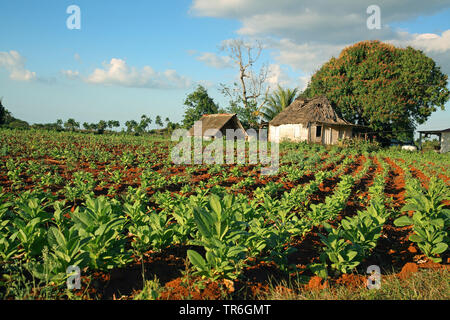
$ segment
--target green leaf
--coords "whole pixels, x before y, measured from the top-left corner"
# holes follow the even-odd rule
[[[328,278],[328,274],[327,269],[325,264],[311,264],[309,267],[313,273],[322,278],[322,279],[326,279]]]
[[[449,246],[445,243],[442,242],[438,244],[431,250],[432,254],[440,254],[446,251],[448,247]]]
[[[54,227],[51,227],[48,231],[48,242],[50,246],[54,247],[58,247],[65,246],[66,242],[64,235],[62,234],[60,230]]]
[[[418,243],[418,242],[422,242],[426,239],[424,239],[418,235],[417,234],[413,234],[409,236],[409,239],[410,241]]]
[[[194,219],[196,223],[198,229],[200,233],[203,237],[208,239],[212,237],[211,231],[213,226],[209,224],[209,219],[205,217],[210,215],[209,214],[208,212],[202,212],[200,208],[195,208],[194,213]],[[204,215],[205,219],[201,216]]]
[[[351,250],[347,252],[348,261],[351,261],[352,260],[357,256],[358,252],[353,250]]]
[[[210,196],[210,198],[209,202],[211,207],[217,215],[217,216],[221,216],[222,211],[222,207],[220,202],[220,198],[216,195],[215,196],[214,194]]]
[[[398,227],[408,226],[413,224],[413,220],[409,217],[407,216],[404,216],[400,217],[394,221],[394,225]]]
[[[214,251],[207,251],[206,254],[206,259],[210,266],[211,265],[215,265],[216,263],[216,257],[214,253],[212,252]]]
[[[204,270],[206,266],[206,262],[201,255],[197,253],[198,252],[192,250],[188,250],[187,253],[187,255],[191,263],[200,270]]]

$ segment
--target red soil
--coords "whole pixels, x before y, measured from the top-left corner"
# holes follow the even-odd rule
[[[356,274],[342,274],[335,282],[335,284],[340,285],[344,285],[349,288],[352,289],[360,289],[360,288],[365,286],[366,284],[367,276],[360,275]]]
[[[412,273],[418,272],[418,268],[417,264],[413,263],[406,263],[403,267],[401,271],[397,276],[401,279],[404,280],[410,277]]]
[[[222,299],[229,289],[223,283],[221,284],[218,282],[214,282],[210,280],[203,280],[198,278],[194,279],[177,278],[177,279],[171,281],[166,284],[158,300],[183,300],[187,299],[200,300],[218,300]]]
[[[323,279],[317,276],[313,276],[315,277],[312,277],[306,287],[307,289],[312,290],[319,290],[324,289],[328,287],[328,281],[325,281],[324,283]]]

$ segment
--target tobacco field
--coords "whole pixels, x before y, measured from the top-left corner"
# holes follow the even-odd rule
[[[367,276],[367,267],[377,265],[383,273],[404,274],[409,267],[420,268],[448,269],[449,258],[450,174],[450,154],[411,152],[393,149],[347,148],[301,143],[281,143],[280,148],[280,166],[277,174],[266,176],[260,174],[261,164],[243,165],[173,165],[169,153],[175,142],[157,136],[101,135],[64,132],[1,130],[0,134],[0,299],[255,299],[269,289],[270,283],[297,279],[308,291],[338,284],[365,287]],[[67,289],[68,266],[78,266],[81,274],[81,289]]]

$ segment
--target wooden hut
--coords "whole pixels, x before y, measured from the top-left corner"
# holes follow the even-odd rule
[[[269,122],[269,141],[276,141],[288,140],[295,141],[306,141],[327,144],[334,144],[343,139],[352,137],[354,128],[359,126],[354,125],[339,116],[333,108],[328,99],[324,96],[320,96],[312,99],[298,98],[290,105]]]
[[[236,114],[210,114],[206,115],[203,115],[201,119],[195,123],[193,127],[189,131],[189,136],[201,136],[204,138],[209,139],[214,136],[219,130],[221,132],[223,137],[226,137],[226,130],[228,129],[239,130],[243,133],[244,137],[247,137],[247,133],[238,119]],[[201,125],[201,131],[200,127],[196,130],[196,125]]]
[[[440,153],[445,153],[450,151],[450,128],[446,128],[448,129],[440,130],[422,130],[418,132],[420,133],[419,142],[420,148],[422,148],[422,135],[425,135],[426,138],[429,135],[437,135],[439,138],[440,149]]]

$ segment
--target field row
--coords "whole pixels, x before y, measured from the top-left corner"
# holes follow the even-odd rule
[[[326,282],[340,282],[344,275],[353,274],[358,281],[365,277],[367,266],[376,265],[383,271],[399,271],[406,263],[422,261],[441,266],[447,264],[450,197],[448,183],[449,163],[447,155],[428,154],[424,155],[391,150],[372,151],[343,149],[304,144],[282,144],[280,168],[275,176],[260,176],[260,165],[201,165],[177,166],[172,164],[169,155],[172,142],[136,137],[99,136],[65,133],[14,133],[6,131],[2,137],[0,177],[1,194],[0,257],[2,273],[9,276],[1,280],[0,294],[5,298],[31,297],[88,298],[135,297],[151,288],[152,298],[219,298],[225,295],[232,298],[252,297],[267,289],[269,280],[301,279],[307,287],[321,287]],[[67,266],[79,266],[82,276],[82,290],[68,291],[65,286]]]

